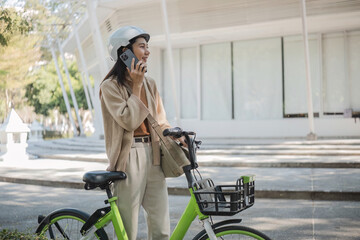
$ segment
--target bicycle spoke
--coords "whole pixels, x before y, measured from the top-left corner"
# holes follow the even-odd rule
[[[55,239],[54,235],[51,224],[49,227],[49,234],[51,239]]]
[[[61,227],[58,222],[55,222],[55,225],[56,227],[64,238],[68,240],[70,239]]]

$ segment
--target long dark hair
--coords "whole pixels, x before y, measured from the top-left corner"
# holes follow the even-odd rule
[[[120,47],[117,51],[117,60],[113,67],[112,68],[103,80],[103,81],[110,78],[116,78],[117,82],[120,86],[125,86],[127,69],[126,65],[123,62],[120,58],[120,55],[123,53],[124,49],[129,49],[133,51],[133,47],[132,47],[135,42],[137,38],[142,37],[140,36],[129,40],[130,43],[126,46],[124,47]]]

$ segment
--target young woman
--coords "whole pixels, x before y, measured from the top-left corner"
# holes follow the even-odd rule
[[[132,26],[126,26],[115,31],[109,38],[109,53],[115,64],[100,85],[100,95],[105,134],[106,151],[110,164],[107,171],[123,171],[127,173],[127,179],[114,183],[114,195],[118,197],[117,204],[122,217],[126,231],[130,240],[135,240],[137,233],[139,208],[143,206],[147,220],[148,228],[148,239],[158,240],[169,239],[170,231],[170,222],[169,218],[167,185],[160,164],[160,155],[159,138],[147,121],[146,117],[150,114],[157,120],[163,130],[170,127],[166,117],[162,101],[157,90],[154,80],[145,76],[149,55],[148,42],[151,36],[139,28]],[[127,49],[131,50],[139,61],[135,66],[135,59],[132,59],[131,69],[127,68],[119,57]],[[180,143],[185,144],[182,138]]]

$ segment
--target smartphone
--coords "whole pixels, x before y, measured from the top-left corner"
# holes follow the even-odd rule
[[[135,67],[138,62],[139,61],[134,54],[130,49],[128,49],[120,55],[120,58],[129,69],[130,71],[131,69],[131,64],[133,57],[135,60],[134,65]]]

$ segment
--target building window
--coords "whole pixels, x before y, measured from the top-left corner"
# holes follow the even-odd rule
[[[307,86],[305,62],[304,46],[302,36],[290,36],[288,37],[284,37],[284,50],[283,48],[284,60],[284,117],[306,117],[308,112],[307,95]],[[317,116],[320,110],[320,69],[319,64],[320,60],[319,51],[319,43],[316,35],[309,35],[310,68],[311,70],[312,96],[314,115]]]
[[[281,38],[273,38],[271,39],[251,40],[234,42],[233,46],[234,96],[234,114],[236,120],[278,119],[282,118],[282,65],[281,42]]]
[[[360,67],[359,69],[360,63],[360,31],[352,31],[347,34],[347,42],[346,40],[347,46],[348,66],[345,71],[349,71],[348,75],[350,86],[349,85],[350,91],[350,104],[348,107],[352,109],[354,115],[360,116],[360,93],[359,95],[360,87]]]
[[[176,92],[180,109],[180,118],[185,119],[222,120],[259,120],[289,118],[297,117],[304,118],[308,117],[307,86],[303,39],[301,35],[264,39],[248,40],[204,45],[200,47],[200,58],[197,53],[197,48],[185,48],[173,50],[176,80]],[[360,87],[360,31],[352,31],[327,34],[315,34],[309,35],[309,45],[312,88],[313,111],[315,117],[343,115],[344,111],[352,111],[353,116],[360,112],[360,95],[358,91]],[[164,103],[169,119],[176,118],[172,84],[170,77],[166,51],[163,50],[163,75]],[[198,72],[199,70],[201,86],[198,90]]]
[[[172,78],[171,80],[170,70],[167,52],[165,49],[162,53],[163,63],[163,94],[164,106],[166,110],[167,118],[170,119],[175,119],[176,117],[176,107],[174,98],[173,85]],[[175,75],[176,79],[175,80],[176,95],[178,104],[179,104],[180,82],[180,60],[179,49],[173,49],[172,54],[173,52],[173,59]]]
[[[173,49],[173,54],[174,68],[176,80],[175,82],[176,88],[176,94],[178,103],[180,106],[180,114],[182,119],[197,119],[197,105],[198,107],[197,98],[198,91],[197,82],[197,55],[196,48],[184,48],[182,49]],[[174,98],[172,82],[170,75],[167,52],[165,49],[163,52],[163,78],[164,76],[163,87],[164,104],[166,111],[168,119],[175,119],[176,115],[175,103]]]
[[[198,119],[197,109],[198,111],[198,102],[197,98],[198,94],[197,73],[197,48],[184,48],[180,50],[180,80],[181,78],[180,85],[180,92],[181,119]]]
[[[342,33],[337,33],[335,34],[324,34],[322,39],[323,55],[323,83],[324,101],[323,110],[325,115],[329,115],[342,114],[344,110],[349,104],[350,99],[348,98],[349,94],[347,91],[349,90],[349,85],[345,75],[345,64],[346,66],[344,38]]]
[[[232,77],[231,54],[231,42],[226,43],[221,43],[205,45],[201,46],[201,116],[203,120],[232,120]]]

